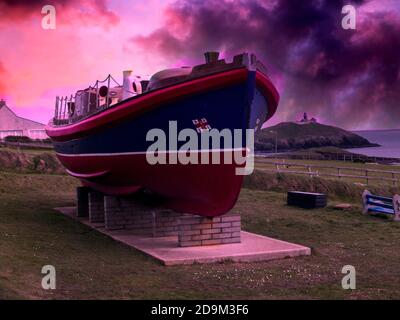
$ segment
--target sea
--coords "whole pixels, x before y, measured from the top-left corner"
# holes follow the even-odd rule
[[[349,149],[349,151],[369,156],[376,157],[400,158],[400,129],[396,129],[392,130],[379,130],[357,131],[353,132],[367,139],[372,143],[376,143],[382,146],[380,147],[356,148]]]

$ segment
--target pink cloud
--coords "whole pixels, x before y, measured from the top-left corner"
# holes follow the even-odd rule
[[[85,25],[95,23],[106,27],[119,22],[118,16],[107,8],[107,4],[106,0],[55,0],[50,3],[46,0],[36,0],[32,1],[16,0],[8,0],[0,2],[0,23],[7,24],[22,20],[33,19],[37,21],[41,20],[43,16],[41,12],[43,6],[50,4],[55,7],[57,15],[57,23],[62,24],[80,23]]]
[[[129,51],[123,49],[131,35],[149,33],[157,26],[164,1],[160,0],[152,0],[146,5],[135,1],[111,4],[107,1],[87,0],[80,1],[76,0],[64,1],[52,1],[56,8],[56,30],[42,30],[41,25],[41,6],[48,1],[4,1],[0,3],[0,37],[7,45],[2,47],[0,59],[0,91],[1,97],[7,98],[8,104],[19,114],[29,116],[35,120],[46,122],[52,116],[55,96],[70,94],[93,83],[98,79],[103,79],[110,73],[119,79],[124,69],[132,69],[136,72],[144,74],[153,72],[160,66],[153,59],[149,60],[135,46],[131,46]],[[154,8],[155,14],[151,14],[150,3]],[[144,9],[148,10],[147,15],[143,14]]]
[[[6,88],[5,79],[7,75],[7,73],[4,67],[2,62],[0,62],[0,94],[4,95],[6,92]]]

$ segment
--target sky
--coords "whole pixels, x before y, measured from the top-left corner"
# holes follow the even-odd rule
[[[373,129],[400,128],[400,0],[307,0],[301,1],[283,0],[90,0],[0,0],[0,95],[17,114],[46,124],[53,114],[55,96],[71,94],[111,74],[121,82],[122,70],[133,70],[135,74],[148,76],[164,68],[202,63],[204,51],[217,50],[229,62],[234,54],[253,51],[267,67],[271,77],[282,97],[276,115],[268,124],[298,120],[304,112],[324,123],[350,129]],[[56,9],[56,29],[50,30],[42,29],[42,6],[52,4]],[[342,29],[342,6],[352,4],[356,9],[356,30]]]

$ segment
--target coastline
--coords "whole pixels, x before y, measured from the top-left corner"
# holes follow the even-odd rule
[[[400,129],[389,129],[385,130],[369,130],[357,131],[357,135],[358,134],[368,140],[378,143],[381,146],[372,148],[362,147],[352,148],[355,152],[367,155],[368,156],[374,156],[396,158],[400,158]]]

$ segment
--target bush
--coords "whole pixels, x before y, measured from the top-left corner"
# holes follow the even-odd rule
[[[4,140],[7,142],[14,142],[27,143],[31,143],[32,141],[29,137],[25,136],[6,136]]]
[[[64,168],[59,161],[54,153],[48,152],[32,153],[28,151],[23,151],[23,148],[19,151],[11,150],[0,150],[0,171],[5,171],[31,173],[41,173],[60,174],[64,174],[65,172]]]
[[[353,162],[356,163],[363,163],[363,164],[367,163],[366,159],[354,159]]]
[[[43,143],[52,144],[52,140],[49,138],[45,138],[47,139],[42,139],[41,142]]]
[[[45,138],[47,139],[34,139],[33,142],[37,143],[52,144],[52,140],[49,138]]]

